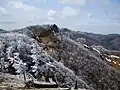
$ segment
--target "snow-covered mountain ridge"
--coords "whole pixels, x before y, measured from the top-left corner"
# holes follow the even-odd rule
[[[80,33],[68,30],[63,29],[59,29],[56,25],[38,25],[34,26],[29,26],[25,28],[2,33],[0,33],[0,53],[1,67],[0,67],[2,72],[8,73],[16,75],[20,75],[25,73],[27,77],[26,79],[31,78],[40,81],[44,79],[44,80],[49,81],[47,77],[49,77],[53,79],[53,81],[59,84],[60,87],[72,87],[74,86],[76,81],[78,82],[78,87],[84,89],[84,88],[88,89],[103,90],[119,90],[120,88],[120,79],[119,62],[120,52],[118,51],[112,50],[108,50],[104,48],[101,46],[92,45],[84,36],[83,38],[83,33]],[[56,81],[57,78],[57,82]]]

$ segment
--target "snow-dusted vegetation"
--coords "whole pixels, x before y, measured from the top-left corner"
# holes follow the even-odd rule
[[[75,79],[76,80],[78,80],[79,84],[79,86],[83,88],[87,88],[88,87],[82,80],[75,76],[75,74],[70,72],[69,69],[65,69],[67,68],[63,65],[62,67],[59,63],[56,62],[54,58],[47,54],[47,52],[43,50],[43,47],[40,47],[40,46],[35,39],[30,38],[27,36],[22,34],[16,33],[5,33],[7,34],[2,34],[0,35],[1,41],[1,51],[0,55],[1,63],[1,71],[10,73],[15,75],[19,75],[24,74],[26,75],[25,81],[27,77],[30,77],[31,79],[35,79],[40,80],[40,79],[43,75],[46,81],[48,79],[45,77],[51,77],[55,83],[55,78],[57,78],[57,82],[59,82],[59,85],[63,87],[67,87],[74,86]],[[31,74],[31,77],[30,76]]]
[[[38,82],[48,82],[55,83],[59,85],[59,87],[74,87],[76,82],[79,88],[84,89],[107,90],[119,90],[120,88],[120,70],[116,65],[120,66],[119,57],[120,52],[118,51],[112,50],[108,50],[101,46],[102,45],[96,45],[99,43],[90,38],[88,34],[80,32],[71,31],[67,29],[60,29],[55,25],[37,25],[35,26],[31,26],[21,29],[14,30],[9,32],[0,33],[0,71],[4,73],[8,73],[16,76],[21,80],[22,80],[26,81],[31,80]]]

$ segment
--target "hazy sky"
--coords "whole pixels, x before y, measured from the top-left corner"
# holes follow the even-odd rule
[[[24,27],[29,25],[42,24],[56,23],[57,25],[61,27],[65,27],[69,28],[73,30],[86,31],[86,32],[101,33],[105,34],[108,33],[120,33],[120,0],[0,0],[0,28],[6,29],[9,30],[13,29],[18,28]]]

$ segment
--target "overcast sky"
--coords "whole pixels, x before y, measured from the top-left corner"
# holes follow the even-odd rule
[[[62,27],[66,27],[71,29],[74,30],[89,32],[106,34],[109,33],[120,33],[120,0],[0,0],[0,28],[9,30],[17,28],[21,28],[29,25],[44,24],[48,24],[55,23],[59,26]]]

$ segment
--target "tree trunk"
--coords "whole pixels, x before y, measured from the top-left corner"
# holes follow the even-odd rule
[[[23,72],[24,78],[25,83],[26,81],[26,76],[25,72]]]

